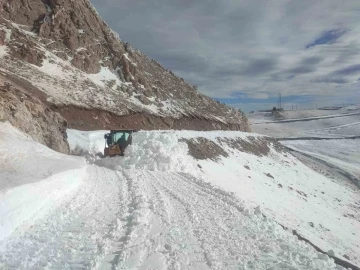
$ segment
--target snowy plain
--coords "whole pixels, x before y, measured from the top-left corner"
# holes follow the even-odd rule
[[[300,154],[315,158],[316,160],[326,164],[336,170],[340,170],[344,173],[349,174],[352,179],[360,187],[360,146],[359,142],[360,136],[360,105],[352,105],[334,111],[322,110],[286,111],[280,114],[286,120],[296,119],[301,121],[291,122],[282,122],[283,120],[276,122],[273,116],[268,113],[257,113],[251,114],[250,120],[252,124],[252,130],[258,133],[275,137],[281,140],[281,143]],[[315,118],[312,121],[306,121],[309,117]],[[336,116],[331,119],[326,117]]]
[[[279,116],[275,116],[268,112],[260,112],[249,114],[248,116],[252,131],[261,134],[267,135],[276,138],[289,138],[298,137],[303,138],[307,137],[330,138],[337,138],[359,136],[360,134],[360,105],[354,105],[335,110],[310,110],[288,111],[281,112]]]
[[[224,139],[237,139],[248,140],[249,135],[259,139],[260,135],[237,132],[181,132],[177,131],[139,132],[134,135],[133,145],[129,147],[124,158],[98,159],[95,155],[104,148],[103,136],[106,131],[86,132],[69,130],[68,135],[72,150],[94,157],[82,168],[85,158],[64,156],[65,165],[68,158],[79,163],[81,173],[75,177],[73,163],[67,172],[75,178],[63,185],[57,184],[63,181],[62,177],[54,181],[48,178],[3,190],[0,197],[1,215],[6,217],[8,204],[3,196],[18,190],[27,190],[41,183],[45,183],[57,190],[58,196],[53,198],[55,203],[45,205],[46,213],[40,206],[29,219],[22,214],[28,207],[24,205],[17,206],[17,213],[24,217],[0,242],[0,268],[21,269],[342,269],[328,256],[319,252],[292,234],[293,229],[326,251],[339,257],[345,254],[357,265],[359,221],[342,217],[343,213],[350,210],[349,205],[355,204],[360,195],[357,191],[340,185],[313,171],[292,156],[272,148],[268,156],[258,156],[231,148]],[[216,160],[196,160],[188,154],[188,145],[181,139],[193,139],[206,138],[221,146],[229,155]],[[16,141],[24,141],[34,148],[43,148],[6,124],[0,123],[4,135],[0,139],[8,138],[17,133]],[[27,194],[34,198],[48,193],[48,187],[44,187],[38,194]],[[45,155],[35,151],[31,158],[35,159]],[[27,160],[29,156],[18,155],[18,161]],[[5,154],[7,148],[3,147],[1,151]],[[14,176],[19,172],[14,168]],[[0,166],[4,166],[5,162],[1,161]]]

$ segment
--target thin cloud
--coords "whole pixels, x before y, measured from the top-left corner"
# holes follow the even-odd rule
[[[335,71],[334,74],[339,75],[346,75],[344,76],[349,75],[356,74],[360,75],[360,64],[356,65],[352,65],[342,69]]]
[[[347,32],[347,30],[343,29],[338,29],[334,30],[330,30],[326,31],[319,36],[316,40],[306,46],[307,49],[318,45],[329,44],[335,43],[339,38]]]

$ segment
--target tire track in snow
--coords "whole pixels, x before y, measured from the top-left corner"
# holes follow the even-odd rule
[[[187,216],[187,219],[191,225],[187,225],[191,228],[193,234],[196,238],[203,255],[205,264],[211,269],[225,269],[233,262],[223,258],[219,258],[216,253],[219,253],[230,246],[226,246],[219,248],[219,242],[215,245],[208,240],[221,233],[221,231],[229,231],[220,220],[216,219],[212,212],[208,210],[211,208],[212,195],[216,198],[220,194],[216,194],[211,190],[210,192],[206,185],[198,185],[185,177],[181,175],[176,175],[167,178],[167,185],[160,184],[174,200],[173,201],[174,204],[180,204]],[[185,195],[192,193],[194,192],[199,196],[193,196]],[[215,234],[210,228],[217,227]],[[182,188],[188,186],[189,186],[190,191]],[[217,209],[216,205],[213,209]],[[204,211],[199,211],[200,209]]]
[[[196,239],[195,243],[191,245],[197,246],[201,251],[202,256],[203,260],[210,269],[216,269],[212,267],[214,263],[210,255],[209,251],[204,243],[201,238],[201,234],[199,228],[200,219],[197,213],[193,209],[190,202],[184,200],[180,197],[178,193],[173,191],[173,185],[171,188],[164,185],[160,182],[157,177],[155,177],[159,182],[158,183],[171,199],[173,205],[176,206],[177,211],[177,215],[181,216],[184,223],[183,228],[187,228],[193,234],[192,236]],[[169,177],[167,180],[170,181]]]
[[[179,240],[178,230],[179,224],[179,220],[174,218],[174,212],[176,211],[170,201],[158,186],[153,176],[147,171],[132,171],[123,171],[129,181],[129,185],[134,187],[130,202],[129,220],[136,219],[135,226],[128,224],[129,231],[125,234],[128,238],[118,256],[113,264],[113,269],[141,269],[150,263],[154,265],[154,262],[161,269],[183,269],[181,262],[185,258],[181,253],[178,257],[178,252],[173,248],[174,244]],[[187,238],[183,238],[182,242],[187,241]]]
[[[116,172],[119,181],[122,181],[122,187],[118,195],[119,199],[118,211],[115,216],[114,219],[107,232],[103,237],[101,243],[99,243],[99,248],[100,246],[102,256],[99,256],[96,264],[96,268],[112,268],[115,259],[117,254],[113,254],[114,247],[120,248],[119,247],[125,239],[124,237],[126,229],[125,221],[128,214],[129,187],[126,178],[120,172]]]
[[[166,262],[166,269],[184,269],[185,265],[189,268],[189,257],[184,253],[184,249],[188,246],[193,245],[188,243],[192,241],[192,236],[188,234],[188,230],[184,225],[184,214],[179,214],[180,209],[175,205],[163,189],[158,183],[158,179],[152,172],[148,172],[149,176],[149,181],[155,192],[154,203],[152,210],[154,213],[154,218],[153,222],[157,223],[156,227],[161,228],[162,232],[155,237],[154,242],[154,247],[153,251],[159,251]],[[197,255],[192,256],[196,257]]]
[[[144,255],[145,257],[147,250],[137,248],[144,245],[147,240],[148,230],[149,226],[148,222],[150,211],[147,199],[143,191],[144,190],[141,175],[137,177],[132,176],[131,177],[127,171],[121,171],[122,174],[127,183],[128,202],[126,215],[124,216],[123,233],[120,237],[121,238],[113,239],[119,241],[120,245],[112,247],[118,249],[113,252],[114,257],[111,262],[111,269],[126,269],[137,266],[136,265],[143,260]]]

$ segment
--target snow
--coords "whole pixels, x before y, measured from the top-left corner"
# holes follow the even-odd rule
[[[139,99],[134,96],[130,96],[127,100],[128,100],[134,104],[140,107],[146,108],[149,111],[156,115],[158,115],[159,109],[159,107],[154,104],[148,105],[143,104]]]
[[[104,135],[109,132],[104,130],[94,131],[80,131],[72,129],[68,129],[67,131],[69,146],[70,144],[70,149],[73,154],[85,154],[94,156],[99,153],[103,153],[105,145]]]
[[[61,201],[62,198],[66,196],[77,188],[85,172],[85,159],[68,156],[55,152],[40,144],[35,142],[29,137],[13,127],[9,122],[4,123],[0,123],[0,215],[1,219],[0,226],[0,240],[9,235],[17,228],[25,222],[29,224],[45,214]]]
[[[260,113],[251,114],[249,119],[251,124],[252,131],[278,138],[297,137],[309,137],[332,138],[347,137],[356,135],[360,135],[360,109],[354,105],[350,107],[346,107],[336,114],[332,111],[313,110],[311,111],[285,111],[282,115],[285,119],[275,121],[272,117],[264,113],[260,114]]]
[[[11,21],[9,21],[14,28],[15,28],[24,34],[32,37],[36,38],[38,37],[36,33],[34,32],[28,31],[23,28],[29,28],[29,26],[18,24],[15,23]]]
[[[114,81],[116,82],[115,86],[117,85],[121,85],[123,84],[115,74],[107,67],[101,67],[100,72],[96,74],[87,74],[87,77],[93,81],[93,82],[102,87],[104,87],[106,82]]]
[[[35,182],[57,174],[66,170],[73,170],[86,166],[83,158],[67,156],[49,149],[45,146],[39,143],[36,143],[30,138],[13,127],[10,123],[6,122],[7,123],[0,123],[0,161],[1,165],[0,178],[0,190],[2,190],[29,183]]]
[[[1,25],[0,24],[0,29],[4,31],[5,32],[5,36],[4,43],[7,44],[11,39],[11,37],[12,31]],[[0,58],[4,57],[7,53],[8,49],[6,45],[0,45]]]
[[[355,112],[360,112],[360,105],[350,105],[352,106],[347,106],[337,110],[320,110],[322,109],[316,110],[286,110],[281,113],[282,119],[285,120],[306,119],[313,118],[329,117],[348,114]],[[279,119],[271,115],[271,112],[255,112],[247,115],[250,123],[259,122],[271,122]]]
[[[12,31],[9,29],[1,25],[0,24],[0,29],[4,31],[5,33],[5,38],[4,40],[5,44],[9,42],[11,39]]]
[[[299,118],[295,118],[272,121],[256,122],[253,123],[254,125],[259,124],[278,123],[294,122],[298,122],[302,121],[302,122],[306,121],[322,119],[335,118],[348,116],[359,115],[360,113],[358,112],[353,113],[339,114],[338,114],[322,116],[313,117]]]
[[[263,136],[254,134],[230,131],[196,132],[191,131],[154,131],[150,132],[139,132],[134,136],[133,145],[127,149],[126,157],[122,158],[102,159],[94,162],[98,165],[117,170],[128,169],[175,172],[186,172],[196,179],[211,183],[237,195],[251,207],[261,206],[264,213],[286,227],[297,230],[299,234],[313,242],[324,250],[333,249],[340,258],[345,254],[354,256],[360,252],[356,236],[360,228],[360,220],[346,217],[348,215],[357,215],[356,208],[359,191],[335,181],[335,182],[314,171],[289,154],[278,153],[273,148],[269,155],[260,157],[233,149],[225,143],[224,139],[239,139],[247,140],[249,136],[259,138]],[[217,162],[209,160],[198,161],[187,155],[187,146],[179,139],[208,138],[219,145],[218,137],[222,140],[221,146],[230,156]],[[273,179],[266,175],[270,173]],[[250,169],[245,169],[247,165]],[[313,228],[310,224],[314,224]]]
[[[318,252],[312,247],[292,234],[293,229],[323,249],[341,258],[345,253],[357,264],[359,221],[342,216],[359,197],[358,191],[348,189],[311,170],[290,154],[276,151],[272,146],[268,155],[260,156],[235,150],[227,141],[231,139],[240,139],[251,143],[250,135],[257,140],[264,139],[261,135],[228,131],[201,132],[189,131],[143,131],[133,134],[133,145],[127,149],[125,157],[96,159],[94,164],[82,165],[86,162],[80,157],[62,156],[63,171],[33,183],[25,183],[0,194],[0,215],[7,222],[1,223],[2,235],[0,242],[0,268],[29,269],[245,269],[340,269],[329,256]],[[104,131],[85,131],[68,130],[69,141],[72,150],[95,156],[104,146]],[[188,147],[183,139],[196,139],[201,137],[208,139],[222,147],[229,155],[216,160],[196,160],[188,154]],[[23,151],[17,160],[22,160],[30,150],[43,149],[30,155],[35,159],[56,155],[50,150],[37,144],[8,124],[0,124],[7,136],[0,136],[0,143],[6,144],[5,138],[14,138],[12,145],[16,142]],[[9,151],[9,147],[1,147],[3,152]],[[78,161],[80,168],[71,167]],[[264,174],[272,173],[272,178]],[[290,229],[285,231],[281,225]],[[74,164],[66,164],[71,160]]]
[[[1,218],[0,231],[0,240],[1,240],[8,236],[16,229],[20,226],[27,227],[33,224],[38,219],[44,216],[48,212],[58,205],[64,198],[79,187],[81,178],[83,178],[85,173],[85,167],[74,170],[70,170],[55,174],[35,183],[30,184],[26,184],[0,192],[0,214]]]
[[[0,46],[0,58],[3,58],[6,54],[7,56],[8,50],[7,46],[3,45],[4,46]]]
[[[331,242],[341,248],[334,249],[336,254],[351,252],[359,265],[359,258],[357,254],[360,254],[358,243],[359,239],[358,231],[360,231],[358,210],[360,205],[358,201],[359,195],[360,159],[359,152],[360,152],[358,139],[345,139],[360,137],[360,117],[359,112],[360,106],[355,105],[336,110],[336,115],[333,110],[325,111],[320,110],[284,112],[285,119],[295,118],[301,121],[293,122],[280,122],[251,125],[252,130],[263,134],[282,138],[281,143],[296,152],[293,153],[311,167],[326,177],[322,186],[312,188],[313,196],[322,201],[312,203],[315,209],[326,204],[328,209],[332,209],[332,213],[325,211],[321,214],[314,215],[312,219],[317,218],[321,226],[326,228],[323,233],[317,233],[324,239],[317,239],[318,243],[323,242],[320,246],[331,248],[327,243]],[[264,121],[264,114],[252,114],[251,119],[253,123]],[[306,121],[300,117],[314,117],[312,121]],[[314,194],[314,190],[318,192],[320,187],[323,194]],[[317,178],[310,178],[314,185],[318,181],[312,181]],[[332,205],[331,199],[338,202]],[[286,140],[289,138],[296,138],[296,140]],[[338,216],[332,216],[336,211]],[[308,231],[314,231],[313,226]],[[312,221],[312,225],[316,223]],[[317,138],[321,140],[312,139]]]
[[[360,179],[360,145],[358,140],[338,140],[334,141],[330,140],[322,141],[312,141],[303,140],[299,141],[284,141],[283,144],[290,148],[305,154],[321,159],[354,175],[355,178]],[[358,180],[358,181],[360,186],[360,180]]]
[[[71,202],[64,204],[61,211],[56,212],[29,229],[26,234],[15,236],[5,243],[4,251],[0,257],[0,263],[19,269],[53,268],[138,269],[271,269],[280,269],[338,269],[329,257],[319,254],[306,244],[297,240],[291,233],[282,229],[276,222],[265,218],[251,210],[242,209],[242,204],[229,194],[205,183],[195,181],[187,175],[168,172],[155,172],[144,170],[126,170],[116,171],[89,165],[88,170],[89,177]]]
[[[75,50],[78,52],[80,52],[88,50],[84,47],[79,47],[79,48]]]
[[[102,159],[96,162],[97,165],[109,167],[116,170],[124,168],[127,169],[147,170],[154,171],[171,171],[189,173],[196,173],[198,170],[194,161],[195,160],[188,155],[188,149],[186,143],[178,141],[179,137],[179,133],[177,132],[172,133],[172,136],[165,132],[139,132],[134,134],[133,139],[133,145],[132,145],[126,149],[125,157]]]
[[[127,59],[125,60],[129,61],[133,66],[137,66],[137,64],[130,59],[128,53],[126,53],[122,55]]]
[[[325,177],[311,170],[292,156],[283,156],[273,152],[270,156],[260,158],[253,155],[234,151],[233,155],[228,158],[224,158],[217,164],[211,161],[199,161],[207,180],[229,191],[234,192],[241,198],[254,206],[260,205],[267,216],[273,218],[286,227],[294,229],[304,237],[324,250],[334,249],[338,257],[348,253],[355,257],[360,251],[358,245],[358,234],[360,227],[360,221],[357,217],[353,219],[343,216],[348,214],[357,216],[356,206],[359,195],[359,190],[350,188],[329,180]],[[267,177],[268,172],[273,178]],[[250,169],[245,169],[247,165]],[[313,228],[310,224],[314,224]]]

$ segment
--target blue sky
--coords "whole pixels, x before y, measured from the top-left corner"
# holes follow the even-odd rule
[[[331,44],[335,43],[339,38],[347,32],[345,29],[332,29],[334,30],[329,30],[324,32],[317,38],[312,42],[306,46],[306,50],[310,48],[318,45]]]
[[[339,1],[335,0],[224,0],[220,1],[210,0],[175,0],[171,1],[161,0],[146,1],[128,0],[91,0],[102,17],[120,36],[122,40],[129,43],[191,83],[198,86],[200,92],[245,111],[271,108],[277,105],[277,94],[282,93],[285,108],[290,108],[293,104],[301,108],[310,108],[348,103],[360,103],[360,5],[358,0]]]

